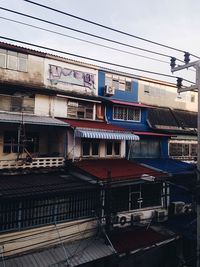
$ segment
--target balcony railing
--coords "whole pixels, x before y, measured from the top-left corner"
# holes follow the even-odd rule
[[[5,169],[18,169],[39,168],[56,167],[60,167],[64,166],[65,162],[65,161],[64,157],[48,157],[42,158],[32,158],[31,161],[23,159],[17,160],[0,160],[0,170]]]

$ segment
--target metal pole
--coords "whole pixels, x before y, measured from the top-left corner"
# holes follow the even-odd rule
[[[198,136],[197,155],[197,180],[196,197],[196,203],[197,221],[197,267],[200,267],[200,197],[200,192],[199,194],[200,184],[200,62],[198,62],[198,63],[196,66],[196,83],[198,90],[198,111],[197,126],[198,132],[197,136]]]

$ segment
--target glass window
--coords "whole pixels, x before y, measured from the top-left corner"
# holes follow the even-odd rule
[[[67,104],[67,116],[70,118],[78,118],[89,119],[93,119],[93,116],[94,104],[92,103],[81,101],[75,101],[69,100]]]
[[[120,143],[116,142],[114,144],[114,155],[120,155]]]
[[[125,91],[131,92],[132,88],[131,87],[131,81],[126,81],[125,84]]]
[[[82,150],[83,156],[89,156],[90,154],[90,142],[83,142],[82,145]]]
[[[20,153],[24,152],[24,148],[25,149],[29,151],[27,152],[34,153],[39,151],[39,134],[37,133],[29,133],[31,132],[24,133],[26,132],[21,133],[21,137],[17,132],[5,132],[4,135],[4,141],[3,152],[6,153]]]
[[[107,143],[106,141],[106,155],[109,156],[119,156],[121,151],[120,152],[121,147],[121,143],[119,142],[112,141],[108,141]]]
[[[85,156],[98,156],[99,154],[99,140],[95,140],[89,139],[87,140],[83,140],[82,143],[82,155]]]
[[[111,142],[107,142],[106,147],[106,155],[112,155],[112,151],[113,143]]]
[[[94,142],[91,144],[92,148],[92,155],[98,155],[99,153],[99,142]]]

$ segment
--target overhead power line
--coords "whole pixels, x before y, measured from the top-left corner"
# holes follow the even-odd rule
[[[69,27],[62,24],[60,24],[50,21],[40,18],[30,15],[26,14],[6,8],[0,7],[0,9],[22,16],[30,18],[36,20],[53,25],[59,27],[73,31],[86,35],[96,38],[106,41],[110,42],[124,46],[142,51],[165,57],[172,58],[172,56],[167,54],[161,53],[154,51],[146,49],[128,44],[114,40],[97,35],[89,33],[84,31],[78,30],[74,28]],[[177,58],[176,58],[178,61],[183,62],[183,61]]]
[[[52,11],[54,11],[64,15],[69,16],[76,19],[92,24],[109,30],[125,35],[131,37],[147,42],[152,44],[160,46],[173,50],[180,52],[181,52],[185,53],[186,51],[170,46],[153,41],[146,38],[140,37],[123,31],[107,26],[90,20],[65,12],[51,7],[28,0],[23,0],[28,3],[36,5],[43,8],[48,9]]]
[[[132,70],[137,71],[143,72],[156,75],[162,76],[170,78],[180,78],[172,75],[171,75],[160,73],[146,70],[132,67],[110,62],[101,60],[88,57],[76,54],[70,53],[56,49],[51,48],[44,46],[38,45],[23,41],[10,38],[4,36],[0,36],[0,38],[6,40],[15,42],[31,46],[36,47],[42,49],[44,49],[58,53],[64,54],[70,56],[76,57],[88,60],[93,61],[104,64],[111,65],[117,67],[128,69]],[[184,80],[193,83],[193,82],[183,79]]]
[[[0,16],[0,19],[6,20],[12,22],[22,25],[30,27],[41,30],[52,33],[58,35],[70,38],[76,40],[84,42],[95,45],[106,48],[116,51],[128,54],[133,55],[147,59],[153,60],[158,62],[165,63],[169,65],[169,62],[167,61],[161,60],[151,57],[145,56],[140,54],[134,53],[120,49],[109,46],[94,42],[90,41],[80,38],[72,36],[62,33],[56,31],[50,30],[49,29],[37,26],[27,23],[12,19],[7,18]]]

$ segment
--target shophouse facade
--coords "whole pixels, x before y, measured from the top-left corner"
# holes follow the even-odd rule
[[[158,221],[166,220],[169,203],[169,187],[166,181],[169,175],[166,171],[142,165],[135,158],[168,158],[168,141],[171,136],[167,133],[154,132],[147,122],[149,106],[138,102],[138,81],[129,75],[123,75],[103,70],[96,66],[66,59],[60,57],[23,48],[1,42],[0,57],[0,135],[1,203],[2,218],[0,239],[2,258],[16,255],[30,251],[49,247],[93,237],[97,238],[96,247],[101,247],[101,251],[95,259],[89,249],[90,258],[85,258],[84,264],[89,264],[94,261],[105,260],[119,252],[112,248],[112,244],[106,245],[102,240],[102,236],[109,241],[103,229],[124,226],[135,226],[142,221],[142,226],[154,219]],[[35,236],[34,241],[28,240],[28,236]],[[66,261],[66,255],[62,256],[59,261]],[[16,239],[20,239],[15,249]],[[75,265],[81,264],[78,259]],[[83,247],[77,242],[78,247]]]

